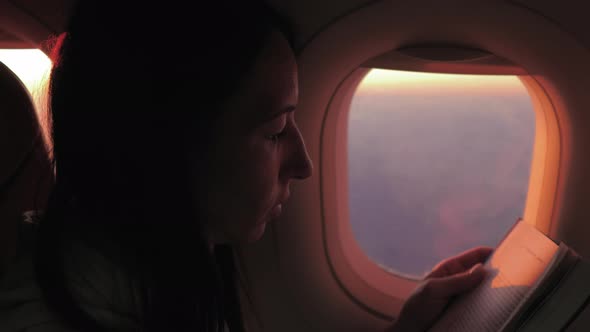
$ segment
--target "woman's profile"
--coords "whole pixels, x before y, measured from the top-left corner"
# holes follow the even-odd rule
[[[267,224],[280,215],[289,198],[289,183],[311,177],[314,170],[295,120],[298,97],[297,66],[292,35],[288,22],[262,1],[163,2],[137,1],[79,1],[65,34],[60,36],[52,54],[54,63],[49,84],[49,102],[55,182],[43,217],[32,236],[31,247],[21,250],[29,253],[33,268],[30,296],[35,299],[28,321],[12,320],[10,329],[29,331],[246,331],[233,246],[259,240]],[[476,286],[485,274],[478,264],[490,253],[488,248],[479,248],[440,264],[406,303],[399,320],[390,331],[424,331],[452,297]]]

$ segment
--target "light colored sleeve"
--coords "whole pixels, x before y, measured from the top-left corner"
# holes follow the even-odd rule
[[[82,309],[107,329],[128,330],[139,330],[139,293],[135,283],[130,280],[123,272],[99,253],[86,247],[77,246],[73,249],[72,254],[66,257],[66,273],[68,284],[75,298],[79,303]],[[36,281],[31,254],[27,251],[13,263],[4,275],[0,276],[0,332],[76,332],[62,324],[47,307],[42,298],[40,289]]]
[[[63,326],[63,325],[59,324],[56,322],[47,322],[49,323],[44,323],[28,327],[23,330],[18,331],[21,332],[80,332],[82,331],[77,331]]]
[[[75,298],[86,312],[96,320],[109,329],[126,330],[139,330],[140,302],[139,289],[136,282],[131,279],[117,266],[96,250],[74,243],[71,254],[67,255],[65,263],[66,273],[71,291]]]
[[[19,257],[0,278],[0,331],[5,332],[25,332],[29,331],[38,332],[76,332],[61,325],[56,318],[48,309],[42,300],[40,290],[35,280],[30,253]]]

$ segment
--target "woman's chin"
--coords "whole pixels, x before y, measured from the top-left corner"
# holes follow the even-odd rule
[[[252,243],[258,241],[264,234],[266,228],[267,222],[263,222],[258,224],[249,232],[247,241],[248,243]]]

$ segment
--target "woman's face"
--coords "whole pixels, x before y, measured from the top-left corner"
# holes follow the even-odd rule
[[[312,175],[312,165],[299,130],[295,122],[295,111],[298,101],[298,82],[296,61],[288,43],[281,33],[273,32],[266,44],[265,49],[259,54],[253,67],[242,83],[240,88],[224,105],[223,114],[210,155],[206,159],[210,161],[207,174],[200,174],[200,182],[205,184],[201,189],[200,208],[204,215],[206,233],[212,243],[246,243],[258,240],[264,232],[266,224],[279,216],[284,205],[288,199],[290,182],[294,179],[304,179]]]

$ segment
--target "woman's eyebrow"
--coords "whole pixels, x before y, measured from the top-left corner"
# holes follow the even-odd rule
[[[294,112],[297,106],[293,104],[291,104],[287,106],[278,111],[272,112],[268,114],[267,119],[267,120],[271,120],[280,116],[285,113]]]

